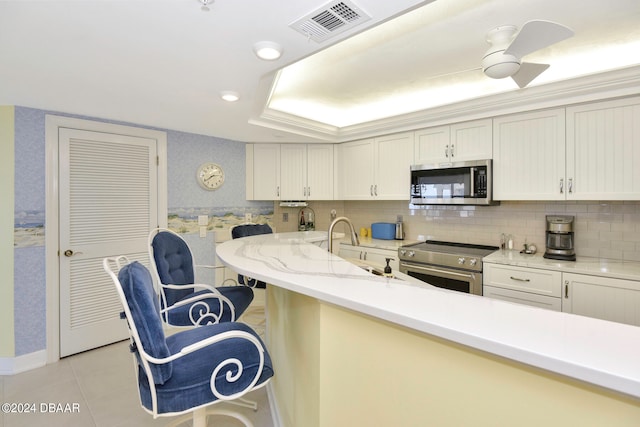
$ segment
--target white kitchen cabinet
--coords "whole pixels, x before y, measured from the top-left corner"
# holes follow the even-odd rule
[[[479,120],[419,130],[415,132],[415,164],[426,164],[475,160],[492,159],[492,119],[487,119]]]
[[[563,299],[562,308],[565,312],[617,322],[640,326],[640,281],[635,281],[569,273],[563,273]]]
[[[333,200],[333,171],[334,157],[332,144],[282,144],[280,148],[280,200]]]
[[[334,200],[334,166],[335,162],[334,157],[334,144],[307,144],[307,200]]]
[[[410,184],[410,167],[413,163],[414,141],[413,131],[405,133],[398,134],[340,144],[338,158],[338,188],[339,198],[345,200],[408,200]]]
[[[559,311],[562,309],[561,293],[562,289],[562,272],[539,269],[506,265],[485,263],[483,271],[483,296],[492,298]]]
[[[640,200],[640,96],[610,101],[593,103],[566,108],[567,126],[567,154],[566,173],[568,189],[567,200]]]
[[[493,118],[493,195],[495,200],[564,200],[567,187],[565,179],[565,109],[553,109]]]
[[[341,244],[338,255],[342,258],[347,259],[353,259],[366,261],[380,268],[384,268],[387,258],[392,259],[389,263],[393,271],[399,271],[399,261],[397,248],[394,250],[390,249],[374,248],[362,246],[355,246],[347,244]]]
[[[280,144],[246,144],[246,196],[247,200],[280,200]]]

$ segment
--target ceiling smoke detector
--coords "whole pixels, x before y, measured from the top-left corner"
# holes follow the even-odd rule
[[[322,42],[352,28],[353,28],[371,19],[372,18],[352,2],[345,0],[337,0],[326,4],[320,8],[310,13],[290,24],[290,27],[299,32],[309,39],[313,40],[317,42]]]
[[[209,7],[207,7],[215,1],[213,0],[198,0],[201,5],[202,5],[201,8],[202,11],[206,12],[210,11]]]

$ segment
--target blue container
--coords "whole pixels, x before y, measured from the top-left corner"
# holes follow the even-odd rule
[[[395,240],[395,223],[384,223],[371,223],[372,239]]]

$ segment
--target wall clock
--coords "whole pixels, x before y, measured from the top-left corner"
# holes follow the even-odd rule
[[[201,187],[207,190],[216,190],[223,184],[224,180],[224,172],[221,166],[211,162],[202,164],[198,169],[197,174],[197,180]]]

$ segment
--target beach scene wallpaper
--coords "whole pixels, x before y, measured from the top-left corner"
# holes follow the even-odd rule
[[[229,233],[232,227],[246,222],[245,214],[250,213],[252,217],[251,222],[261,224],[272,224],[273,214],[273,208],[269,206],[252,208],[243,207],[233,208],[174,208],[169,211],[167,221],[169,229],[180,234],[199,234],[198,216],[205,215],[209,217],[207,231],[214,231],[220,233]],[[44,212],[33,211],[15,212],[14,243],[14,248],[45,246],[45,229]]]

